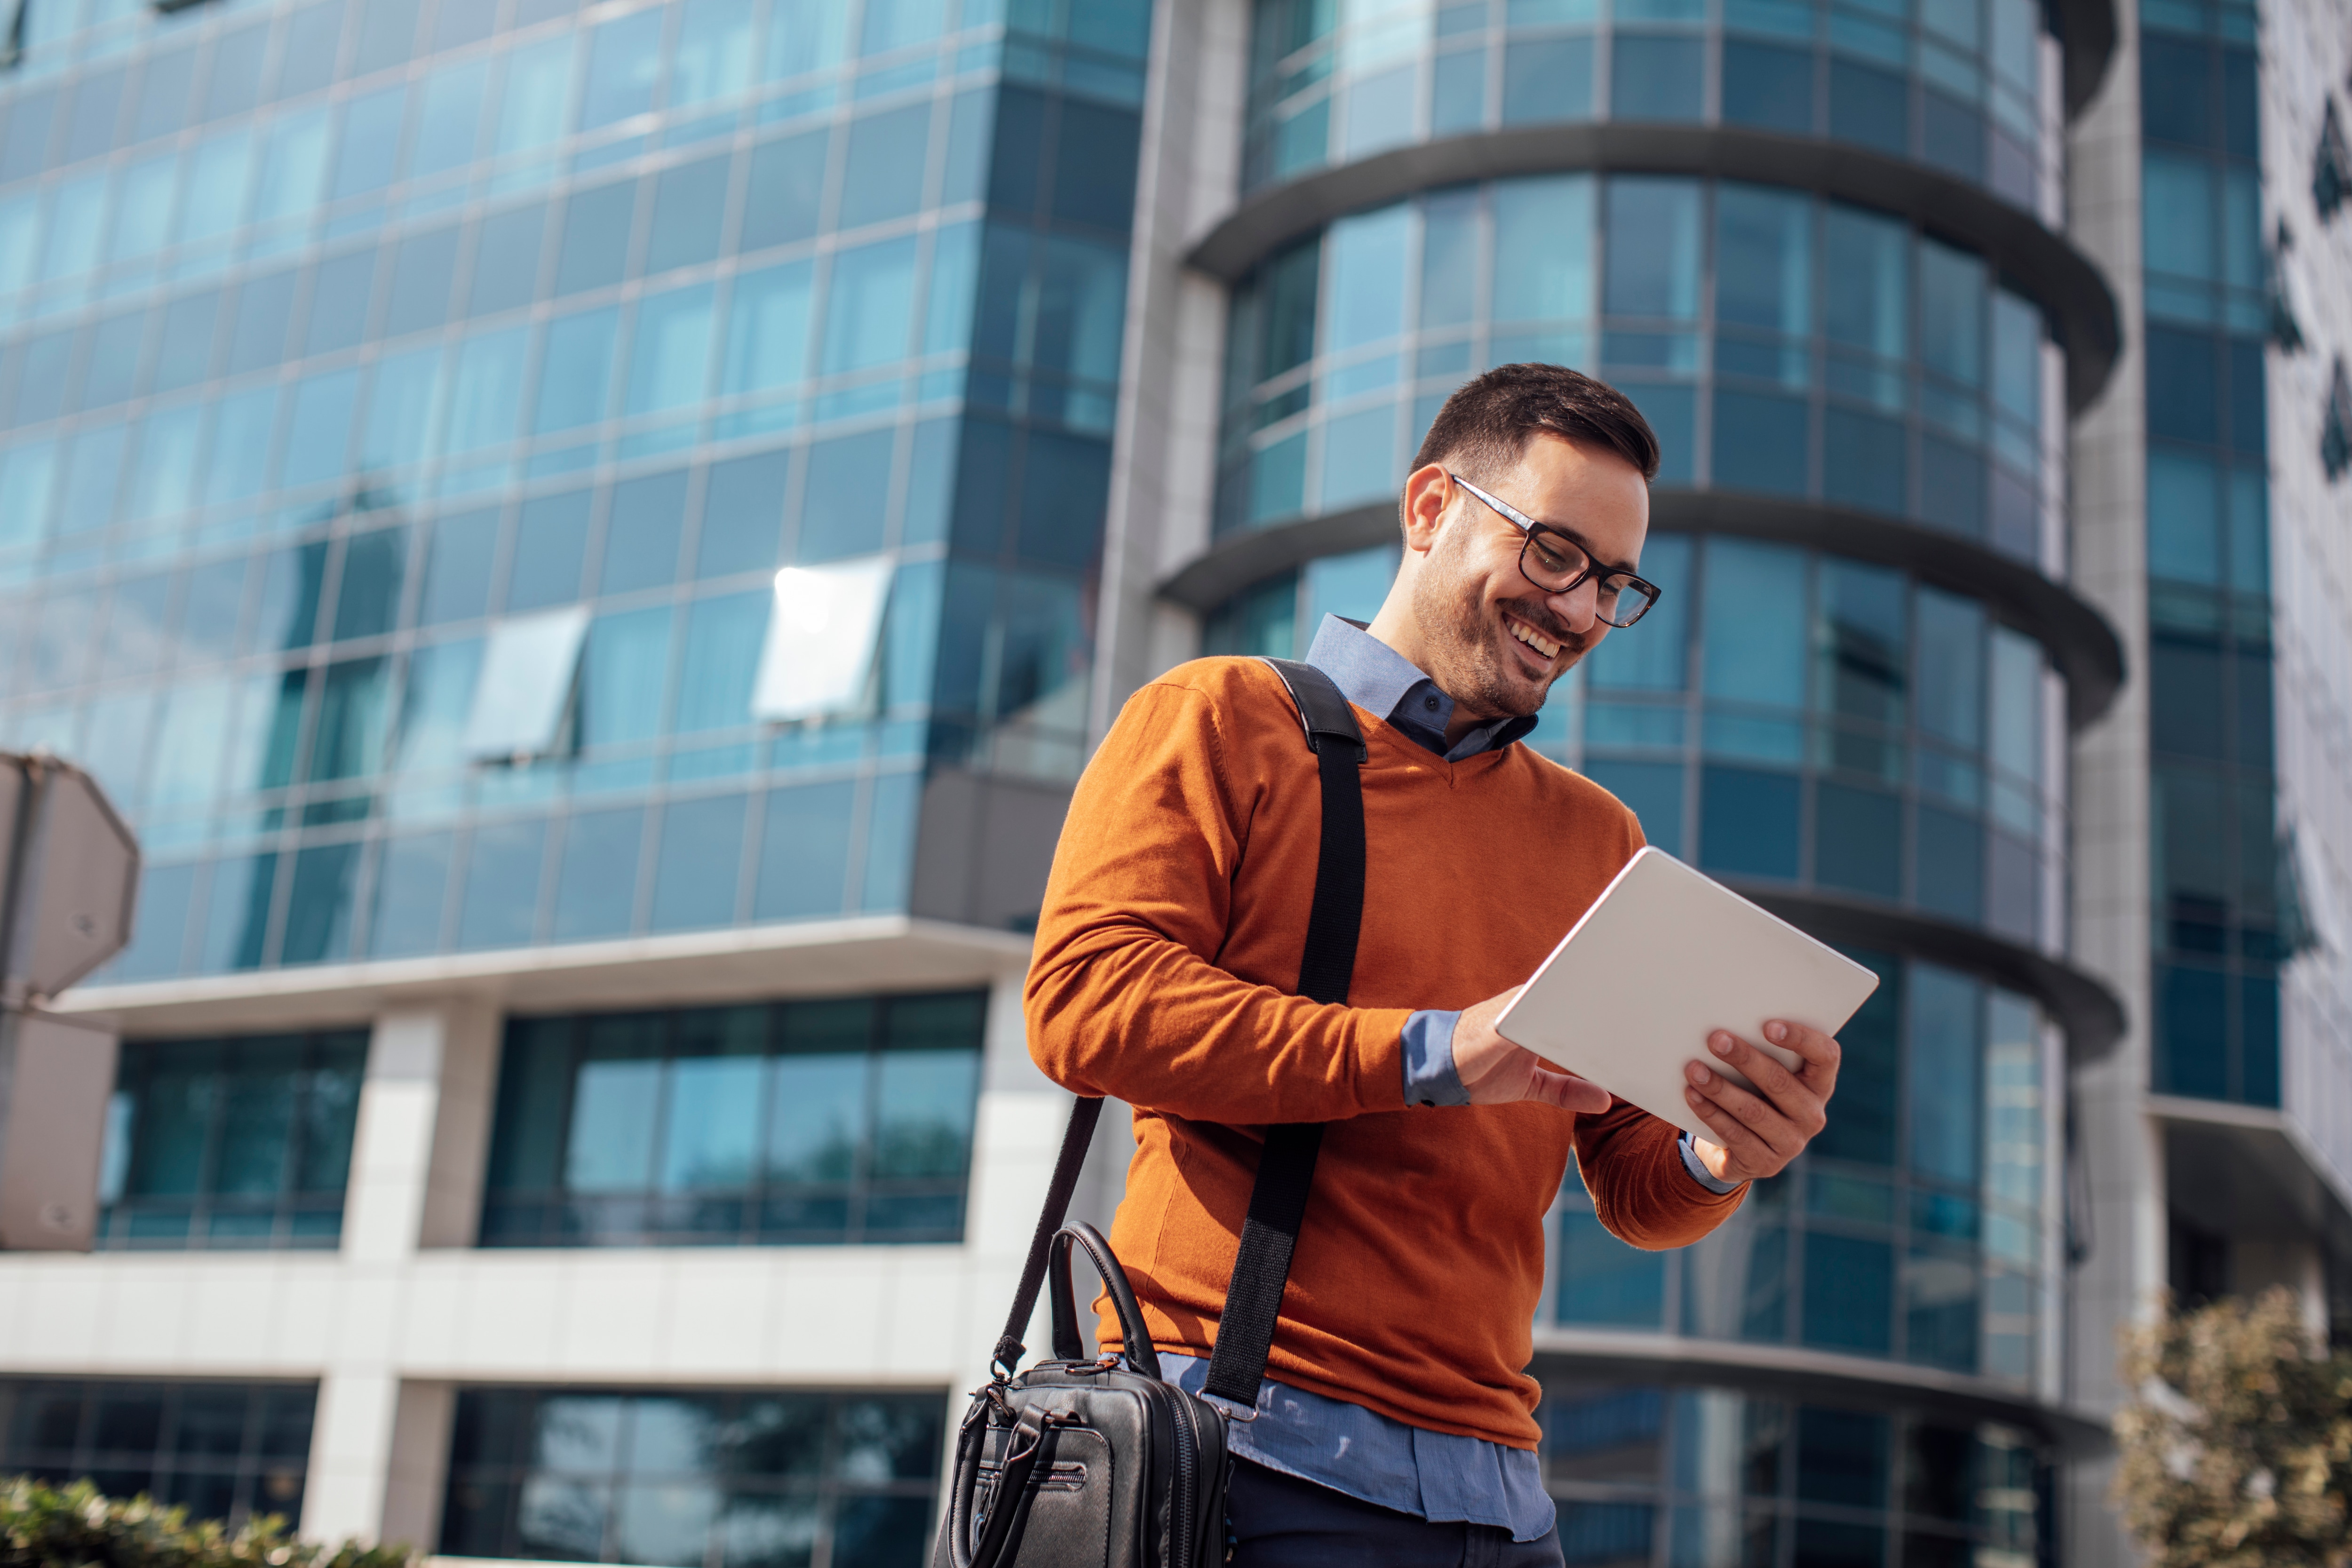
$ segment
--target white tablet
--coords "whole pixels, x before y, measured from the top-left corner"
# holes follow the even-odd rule
[[[1795,1068],[1801,1058],[1764,1040],[1762,1025],[1780,1018],[1836,1034],[1877,986],[1878,975],[1655,847],[1643,847],[1626,864],[1496,1021],[1502,1036],[1697,1137],[1714,1137],[1685,1100],[1685,1064],[1696,1058],[1745,1085],[1748,1080],[1706,1048],[1710,1032],[1726,1029]]]

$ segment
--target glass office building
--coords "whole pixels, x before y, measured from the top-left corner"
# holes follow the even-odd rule
[[[1663,846],[1876,969],[1825,1134],[1705,1243],[1663,1255],[1615,1242],[1573,1183],[1555,1205],[1536,1339],[1545,1466],[1570,1563],[1664,1568],[2010,1568],[2119,1560],[2104,1488],[2114,1328],[2164,1284],[2197,1298],[2287,1283],[2318,1321],[2352,1314],[2352,991],[2331,931],[2352,900],[2350,602],[2330,542],[2352,450],[2347,43],[2312,0],[17,0],[0,87],[0,746],[61,751],[100,776],[147,850],[135,945],[58,1005],[118,1020],[95,1256],[0,1258],[0,1426],[9,1466],[474,1558],[844,1567],[921,1561],[958,1393],[981,1380],[1067,1102],[1028,1066],[1017,994],[1066,792],[1129,691],[1195,654],[1298,654],[1324,614],[1370,615],[1398,569],[1397,489],[1442,399],[1494,363],[1564,362],[1626,389],[1664,445],[1643,569],[1666,597],[1560,686],[1528,744],[1611,788]],[[1106,1218],[1124,1160],[1106,1143],[1077,1206]]]

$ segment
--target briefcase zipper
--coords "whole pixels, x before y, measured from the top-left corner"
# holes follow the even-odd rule
[[[1175,1480],[1171,1536],[1170,1568],[1197,1568],[1193,1539],[1196,1487],[1198,1477],[1197,1434],[1193,1428],[1189,1411],[1181,1396],[1170,1399],[1172,1429],[1175,1435]]]

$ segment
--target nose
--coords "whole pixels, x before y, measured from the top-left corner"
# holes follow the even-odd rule
[[[1565,592],[1546,595],[1546,605],[1579,637],[1591,630],[1598,622],[1598,580],[1588,579]]]

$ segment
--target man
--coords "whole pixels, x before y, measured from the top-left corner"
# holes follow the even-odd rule
[[[1368,864],[1361,932],[1348,1005],[1325,1006],[1295,995],[1318,848],[1319,778],[1283,684],[1257,660],[1204,659],[1172,669],[1130,700],[1079,784],[1053,868],[1025,995],[1033,1056],[1060,1083],[1132,1103],[1139,1146],[1111,1237],[1171,1374],[1197,1391],[1205,1373],[1265,1124],[1315,1121],[1328,1125],[1255,1421],[1235,1424],[1229,1517],[1240,1568],[1333,1563],[1559,1564],[1562,1557],[1536,1456],[1538,1385],[1526,1374],[1543,1271],[1545,1215],[1573,1156],[1604,1226],[1638,1247],[1683,1247],[1720,1225],[1752,1178],[1777,1173],[1822,1125],[1840,1057],[1833,1038],[1784,1024],[1767,1027],[1805,1064],[1795,1073],[1727,1034],[1705,1043],[1762,1091],[1750,1095],[1696,1059],[1685,1068],[1690,1101],[1716,1137],[1696,1141],[1508,1043],[1493,1027],[1503,1005],[1643,842],[1634,816],[1599,786],[1518,746],[1556,679],[1655,595],[1636,575],[1658,446],[1640,414],[1614,390],[1559,366],[1508,365],[1462,387],[1434,421],[1402,492],[1403,564],[1370,628],[1327,617],[1307,655],[1355,707],[1370,755],[1361,771]]]

